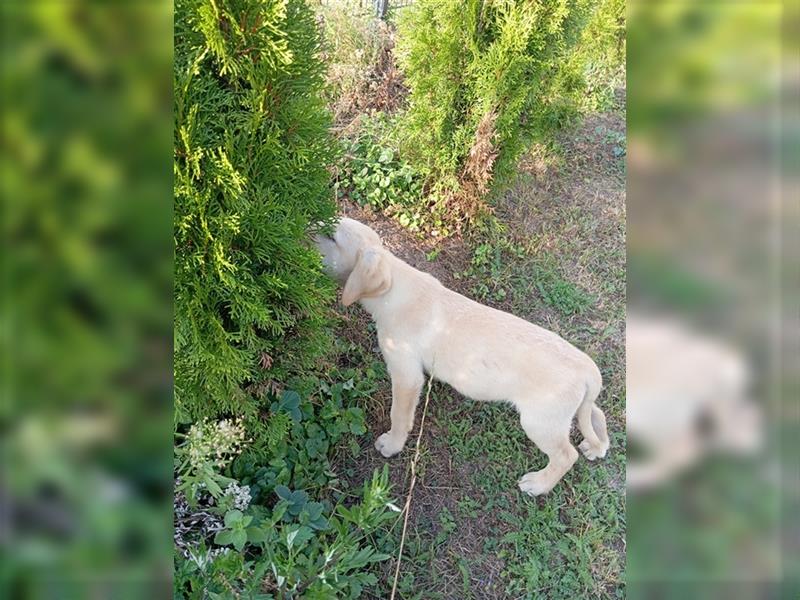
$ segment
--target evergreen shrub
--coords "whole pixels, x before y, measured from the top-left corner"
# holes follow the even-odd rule
[[[329,134],[330,119],[321,95],[324,79],[319,30],[312,11],[303,0],[177,0],[175,6],[174,102],[176,122],[174,148],[175,335],[174,352],[176,417],[182,422],[232,413],[254,419],[259,409],[253,398],[273,381],[282,381],[307,366],[327,345],[325,304],[332,296],[332,283],[320,272],[318,252],[307,243],[309,225],[332,218],[335,210],[327,167],[335,160],[335,146]]]
[[[583,61],[574,58],[583,30],[600,4],[587,0],[420,0],[400,14],[397,57],[410,91],[408,109],[399,121],[404,156],[426,175],[428,195],[432,205],[444,201],[455,221],[471,220],[483,211],[484,201],[492,190],[508,181],[522,152],[534,141],[551,143],[553,133],[576,117],[584,88]]]
[[[586,89],[581,101],[581,111],[608,110],[614,106],[616,92],[625,87],[626,32],[626,7],[625,0],[601,0],[583,32],[581,39],[573,56],[574,67],[582,70]]]

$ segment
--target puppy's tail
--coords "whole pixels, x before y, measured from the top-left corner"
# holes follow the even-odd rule
[[[589,459],[602,458],[606,453],[610,445],[607,429],[605,414],[596,406],[595,401],[602,388],[602,377],[595,365],[594,373],[587,383],[586,390],[583,400],[577,411],[578,426],[585,440],[581,447]]]

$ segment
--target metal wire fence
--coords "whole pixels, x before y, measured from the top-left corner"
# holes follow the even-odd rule
[[[324,6],[336,6],[359,14],[371,13],[380,18],[386,18],[387,14],[392,11],[408,7],[413,5],[416,0],[319,0],[319,3]]]

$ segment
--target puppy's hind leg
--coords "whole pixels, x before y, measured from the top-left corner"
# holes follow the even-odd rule
[[[595,388],[588,388],[580,406],[577,411],[577,418],[579,429],[585,438],[579,445],[581,452],[591,461],[605,456],[610,446],[605,415],[594,403],[599,391],[596,385]]]
[[[528,436],[549,459],[547,466],[540,470],[528,473],[520,479],[519,486],[522,491],[530,495],[535,496],[548,493],[572,466],[578,458],[578,452],[570,442],[569,437],[571,421],[571,416],[564,406],[553,404],[543,412],[538,406],[536,410],[520,407],[520,418],[522,426]]]

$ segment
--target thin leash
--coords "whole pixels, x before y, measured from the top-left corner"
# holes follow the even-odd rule
[[[416,471],[420,453],[421,440],[424,429],[425,420],[432,386],[432,374],[429,377],[423,410],[419,430],[416,441],[415,452],[411,462],[411,478],[409,489],[404,507],[405,514],[397,560],[390,600],[394,600],[396,594],[402,560],[402,555],[407,532],[407,529],[413,493],[416,481]]]

